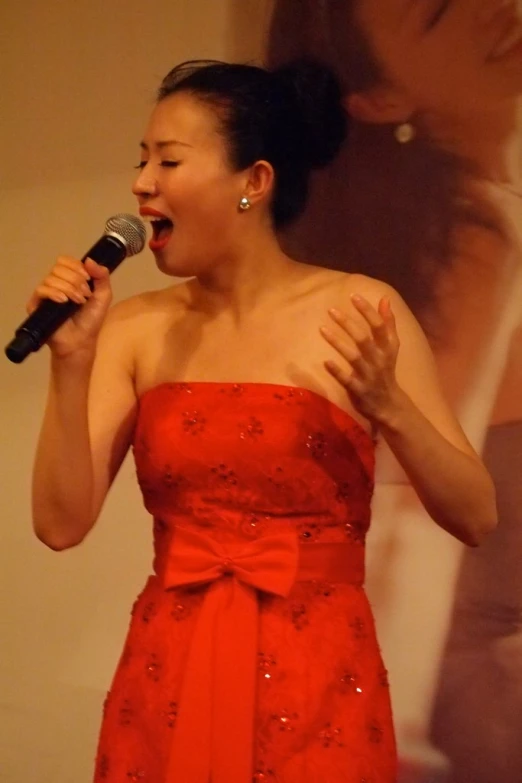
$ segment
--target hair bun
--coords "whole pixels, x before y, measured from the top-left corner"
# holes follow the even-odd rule
[[[343,105],[341,85],[334,72],[325,65],[310,59],[299,59],[273,70],[272,74],[283,92],[288,103],[289,115],[289,123],[293,133],[293,150],[295,155],[298,151],[303,162],[311,169],[324,167],[335,158],[346,136],[348,128],[348,115]]]

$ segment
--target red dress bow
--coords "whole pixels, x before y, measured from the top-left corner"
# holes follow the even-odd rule
[[[175,533],[173,548],[168,560],[164,577],[166,588],[209,583],[195,628],[188,657],[166,783],[251,783],[253,772],[253,747],[257,665],[258,607],[257,590],[284,597],[288,595],[296,579],[298,564],[298,542],[294,531],[263,536],[253,541],[235,541],[228,546],[203,533],[179,527]]]

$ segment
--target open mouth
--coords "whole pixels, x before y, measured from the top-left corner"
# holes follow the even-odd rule
[[[168,243],[174,228],[172,221],[167,218],[151,217],[150,221],[152,229],[152,237],[149,243],[150,249],[155,250],[161,249]]]
[[[153,233],[153,239],[156,241],[164,239],[169,236],[173,229],[173,223],[168,219],[159,218],[151,220],[151,224]]]

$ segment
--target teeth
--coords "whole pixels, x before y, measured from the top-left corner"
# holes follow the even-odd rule
[[[152,223],[167,220],[168,218],[156,216],[148,215],[144,215],[143,218],[146,221],[144,222],[148,222]]]
[[[508,53],[513,48],[522,41],[522,22],[518,22],[513,28],[508,35],[504,37],[491,53],[491,58],[496,59],[501,57]]]

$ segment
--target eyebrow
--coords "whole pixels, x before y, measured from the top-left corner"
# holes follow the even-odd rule
[[[160,149],[164,148],[168,146],[177,145],[188,147],[192,147],[192,145],[178,140],[173,139],[171,140],[164,140],[155,142],[154,146]],[[143,141],[140,142],[140,147],[145,150],[149,149],[148,145]]]

